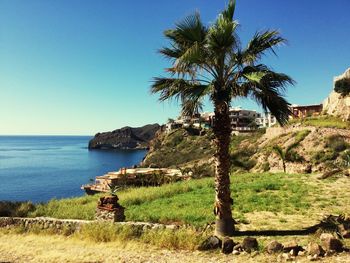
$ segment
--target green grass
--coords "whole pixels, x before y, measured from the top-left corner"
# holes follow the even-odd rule
[[[301,123],[302,125],[329,128],[335,128],[346,129],[350,127],[349,122],[345,122],[343,121],[339,118],[332,116],[320,116],[318,117],[309,117],[302,119],[296,119],[289,121],[289,124]]]
[[[169,223],[188,224],[199,227],[205,225],[214,221],[213,209],[214,195],[214,178],[203,178],[205,179],[193,180],[166,185],[159,187],[151,187],[131,188],[119,192],[120,203],[127,208],[125,212],[127,220],[134,221],[142,221],[162,223]],[[310,188],[303,184],[304,177],[297,175],[273,174],[266,173],[262,174],[246,174],[231,175],[231,188],[234,201],[234,211],[235,217],[244,221],[246,213],[259,211],[282,212],[289,213],[307,210],[310,205],[307,199],[303,198],[307,193]],[[76,198],[57,200],[52,200],[46,204],[38,205],[31,216],[46,216],[58,218],[93,219],[98,196],[96,196],[88,196]]]

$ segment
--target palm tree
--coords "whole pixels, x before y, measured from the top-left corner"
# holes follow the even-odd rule
[[[284,74],[274,72],[265,65],[258,63],[262,56],[269,52],[275,53],[274,48],[285,41],[277,31],[271,31],[257,32],[245,48],[241,48],[240,41],[237,32],[238,22],[234,20],[235,1],[231,0],[225,10],[219,15],[214,23],[208,27],[203,24],[198,13],[189,16],[177,24],[174,29],[166,30],[163,35],[170,41],[169,46],[162,48],[159,52],[171,61],[171,67],[166,69],[169,76],[155,78],[151,88],[151,93],[159,93],[160,101],[168,100],[173,98],[181,101],[182,111],[190,114],[198,110],[205,98],[209,98],[214,107],[215,118],[213,128],[215,148],[215,197],[214,212],[216,216],[216,234],[223,236],[232,236],[235,228],[231,208],[233,201],[230,195],[230,162],[229,149],[231,130],[229,111],[230,104],[233,99],[241,97],[248,97],[254,99],[265,111],[269,110],[276,117],[280,124],[286,123],[290,114],[289,103],[284,99],[283,94],[288,84],[295,83],[290,77]]]
[[[291,149],[287,148],[285,151],[278,145],[274,145],[272,149],[273,149],[278,156],[279,156],[282,161],[283,169],[284,173],[286,173],[286,157],[288,153],[288,151]]]

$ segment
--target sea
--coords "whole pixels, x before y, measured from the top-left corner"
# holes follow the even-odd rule
[[[58,199],[81,196],[85,194],[83,190],[80,189],[81,185],[89,183],[96,177],[111,171],[116,171],[123,167],[130,167],[141,162],[146,154],[147,150],[89,150],[87,146],[89,141],[92,137],[88,136],[0,136],[0,201],[30,201],[34,203],[46,202],[54,198]]]

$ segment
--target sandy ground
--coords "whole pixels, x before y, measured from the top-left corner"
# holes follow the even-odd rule
[[[248,255],[248,254],[236,256],[232,255],[225,255],[215,252],[208,253],[183,251],[158,250],[141,246],[135,243],[134,244],[106,243],[102,243],[98,244],[60,236],[25,235],[5,234],[0,234],[0,262],[84,262],[88,263],[107,262],[167,262],[171,263],[194,262],[242,262],[246,263],[253,262],[279,262],[277,254],[272,256],[264,254]],[[329,263],[338,262],[350,262],[350,254],[343,253],[335,257],[322,259],[320,262],[325,262]],[[309,262],[306,257],[300,257],[295,262]]]

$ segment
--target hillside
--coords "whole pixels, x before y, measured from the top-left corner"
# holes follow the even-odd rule
[[[195,169],[196,174],[199,173],[202,175],[211,175],[207,174],[211,169],[212,158],[214,153],[214,148],[212,144],[212,134],[209,130],[204,135],[199,135],[189,129],[178,129],[168,133],[159,131],[155,137],[150,143],[150,149],[144,160],[140,165],[144,167],[173,167],[182,168],[191,167]]]
[[[160,128],[160,124],[151,124],[136,128],[129,127],[125,127],[109,132],[97,133],[93,139],[89,143],[89,149],[147,149],[149,146],[149,142],[154,138],[155,134]]]
[[[278,146],[285,150],[290,147],[286,160],[287,173],[301,173],[322,172],[338,168],[347,169],[350,161],[350,131],[347,129],[349,124],[334,117],[321,116],[292,121],[289,125],[283,128],[279,127],[273,127],[266,130],[260,130],[254,133],[247,135],[232,136],[230,150],[233,172],[244,171],[267,172],[267,171],[278,172],[283,171],[283,166],[280,158],[273,149],[274,146]],[[213,158],[214,148],[212,144],[212,135],[210,131],[201,136],[192,134],[184,129],[179,129],[171,132],[171,133],[159,132],[155,138],[150,142],[150,150],[141,166],[168,167],[179,167],[185,170],[190,171],[197,177],[213,175]]]

